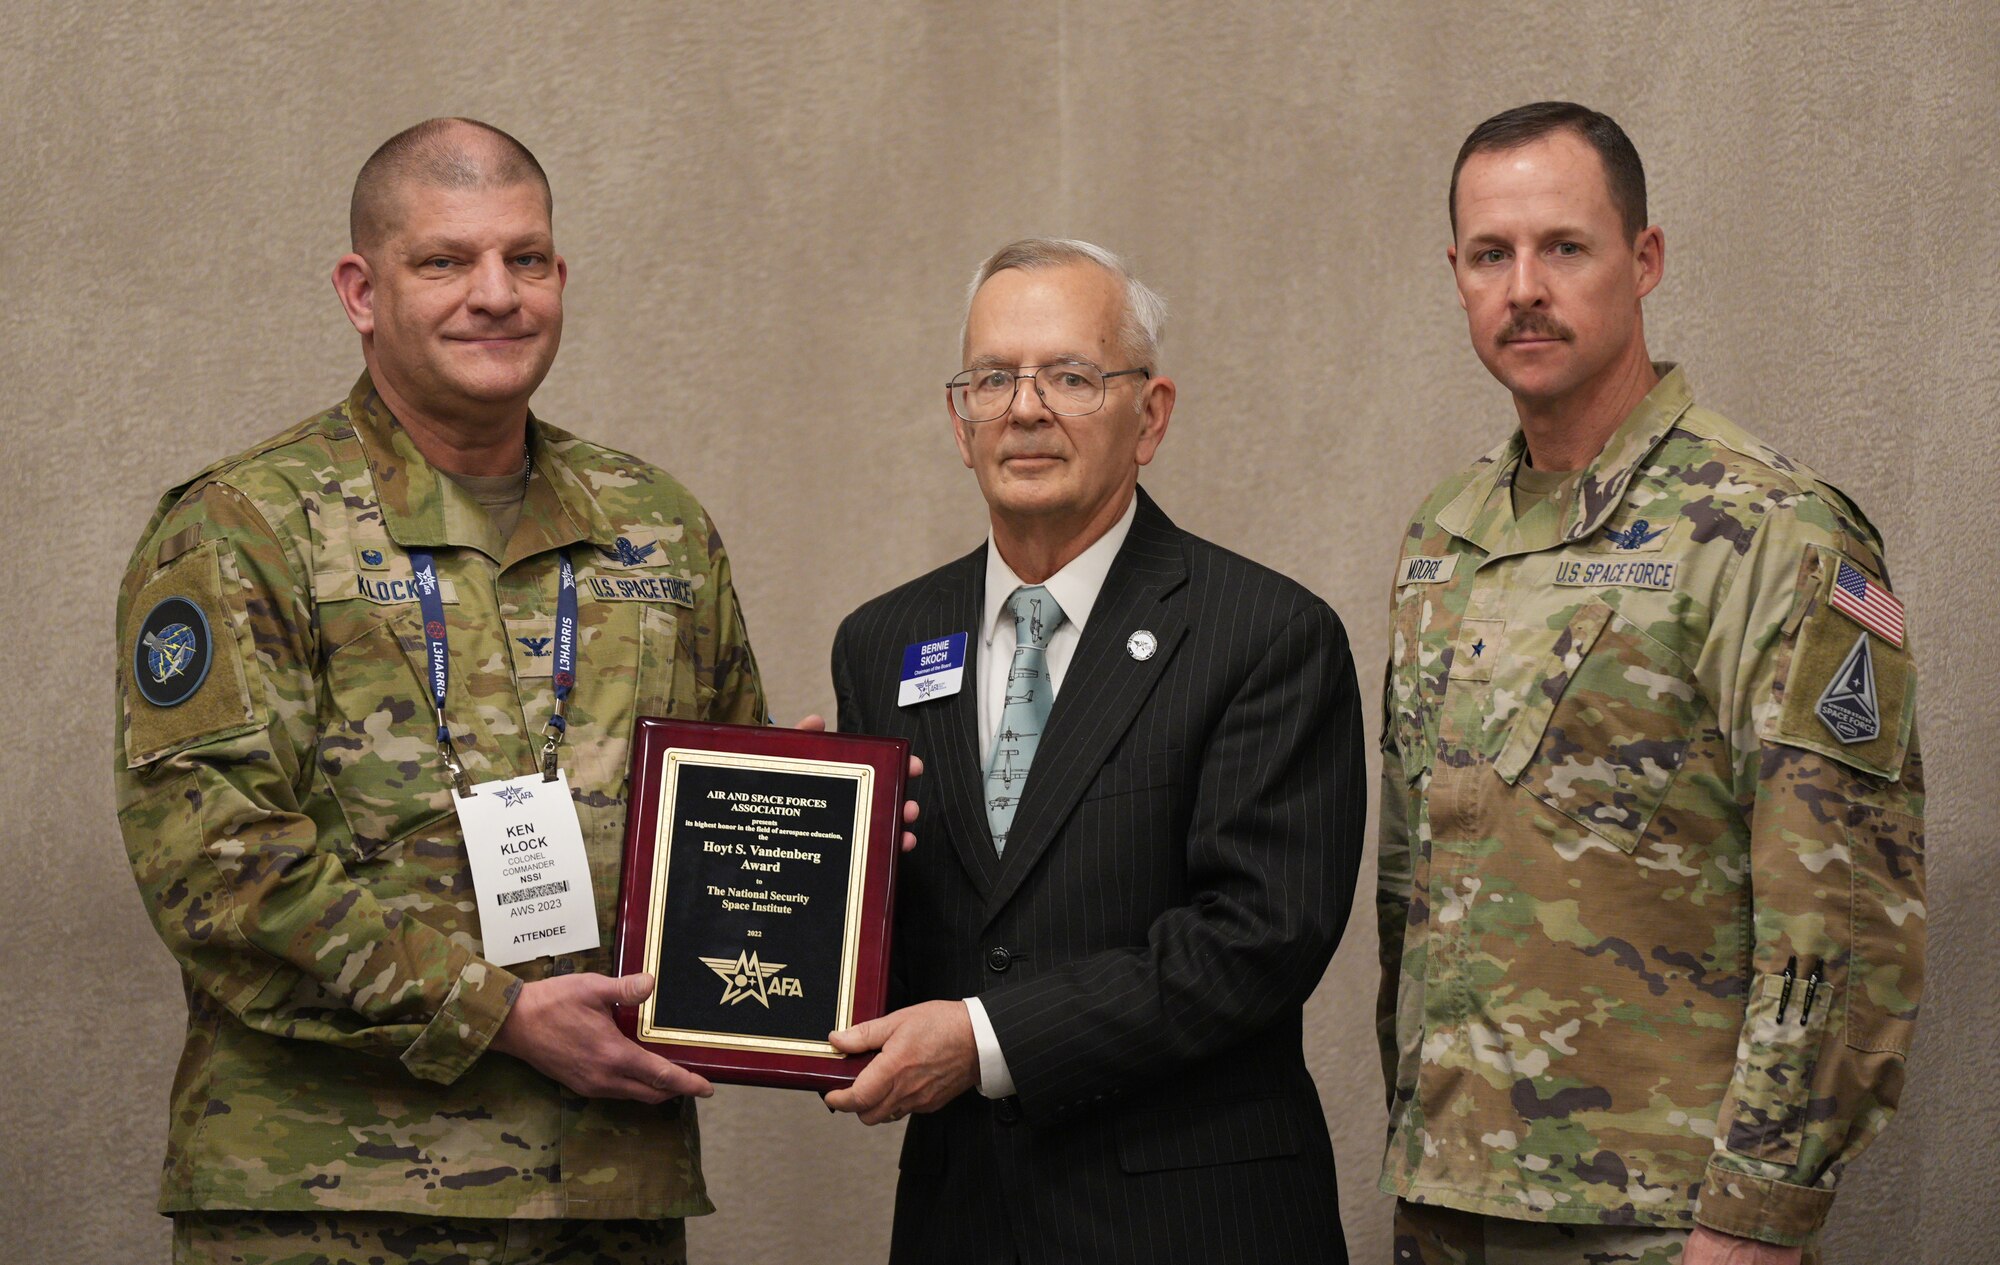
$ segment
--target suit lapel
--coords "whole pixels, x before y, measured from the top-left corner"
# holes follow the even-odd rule
[[[983,794],[983,773],[978,760],[978,688],[983,631],[981,627],[986,547],[981,547],[951,567],[938,587],[937,628],[917,630],[920,636],[929,637],[964,631],[969,632],[962,688],[949,698],[917,705],[921,744],[915,753],[926,759],[926,778],[937,777],[941,784],[938,800],[946,829],[961,863],[982,896],[989,895],[999,875],[999,858],[994,854]]]
[[[1014,894],[1054,838],[1161,677],[1186,631],[1186,615],[1178,596],[1187,572],[1180,532],[1141,489],[1133,525],[1110,570],[1064,678],[1009,833],[1008,846],[986,904],[989,922]],[[1129,635],[1142,628],[1154,634],[1158,649],[1147,659],[1134,659],[1126,648]]]

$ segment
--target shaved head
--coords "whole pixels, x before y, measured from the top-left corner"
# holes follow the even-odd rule
[[[401,192],[411,184],[448,189],[502,188],[522,184],[536,184],[552,214],[552,196],[545,172],[532,153],[512,135],[478,120],[451,117],[426,120],[399,133],[382,144],[363,165],[355,181],[350,208],[351,249],[359,254],[380,245],[398,229],[402,212]]]

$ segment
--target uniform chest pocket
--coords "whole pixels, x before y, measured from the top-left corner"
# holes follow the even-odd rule
[[[713,694],[712,687],[704,691],[692,666],[690,651],[682,643],[683,616],[665,607],[651,606],[643,611],[641,637],[642,644],[639,715],[696,720],[706,714],[706,703]]]
[[[1625,853],[1634,851],[1681,770],[1702,708],[1689,671],[1671,652],[1602,601],[1581,608],[1556,640],[1543,669],[1494,763],[1496,773]]]
[[[698,712],[684,698],[694,690],[693,677],[681,639],[681,621],[675,612],[650,602],[598,602],[584,608],[579,657],[579,680],[570,703],[571,727],[563,759],[579,772],[573,783],[591,787],[616,788],[627,773],[630,739],[639,716],[693,718]]]
[[[405,836],[452,813],[447,770],[437,750],[431,704],[416,658],[424,646],[421,623],[413,610],[402,609],[370,624],[329,653],[323,677],[322,725],[315,760],[318,774],[324,778],[345,822],[348,844],[333,847],[357,860],[367,860]]]

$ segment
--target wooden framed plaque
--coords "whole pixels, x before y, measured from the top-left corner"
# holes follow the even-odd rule
[[[825,1091],[849,1085],[873,1055],[843,1056],[826,1039],[829,1032],[881,1016],[886,1006],[894,876],[902,829],[908,750],[905,740],[786,729],[641,718],[635,729],[616,947],[618,973],[647,972],[658,981],[653,995],[636,1007],[619,1007],[619,1024],[634,1040],[714,1081]]]

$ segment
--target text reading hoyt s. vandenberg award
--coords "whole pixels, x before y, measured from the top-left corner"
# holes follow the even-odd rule
[[[654,995],[639,1008],[638,1034],[641,1040],[837,1058],[825,1035],[852,1022],[868,822],[876,771],[868,765],[675,748],[665,753],[644,968],[658,980]]]

